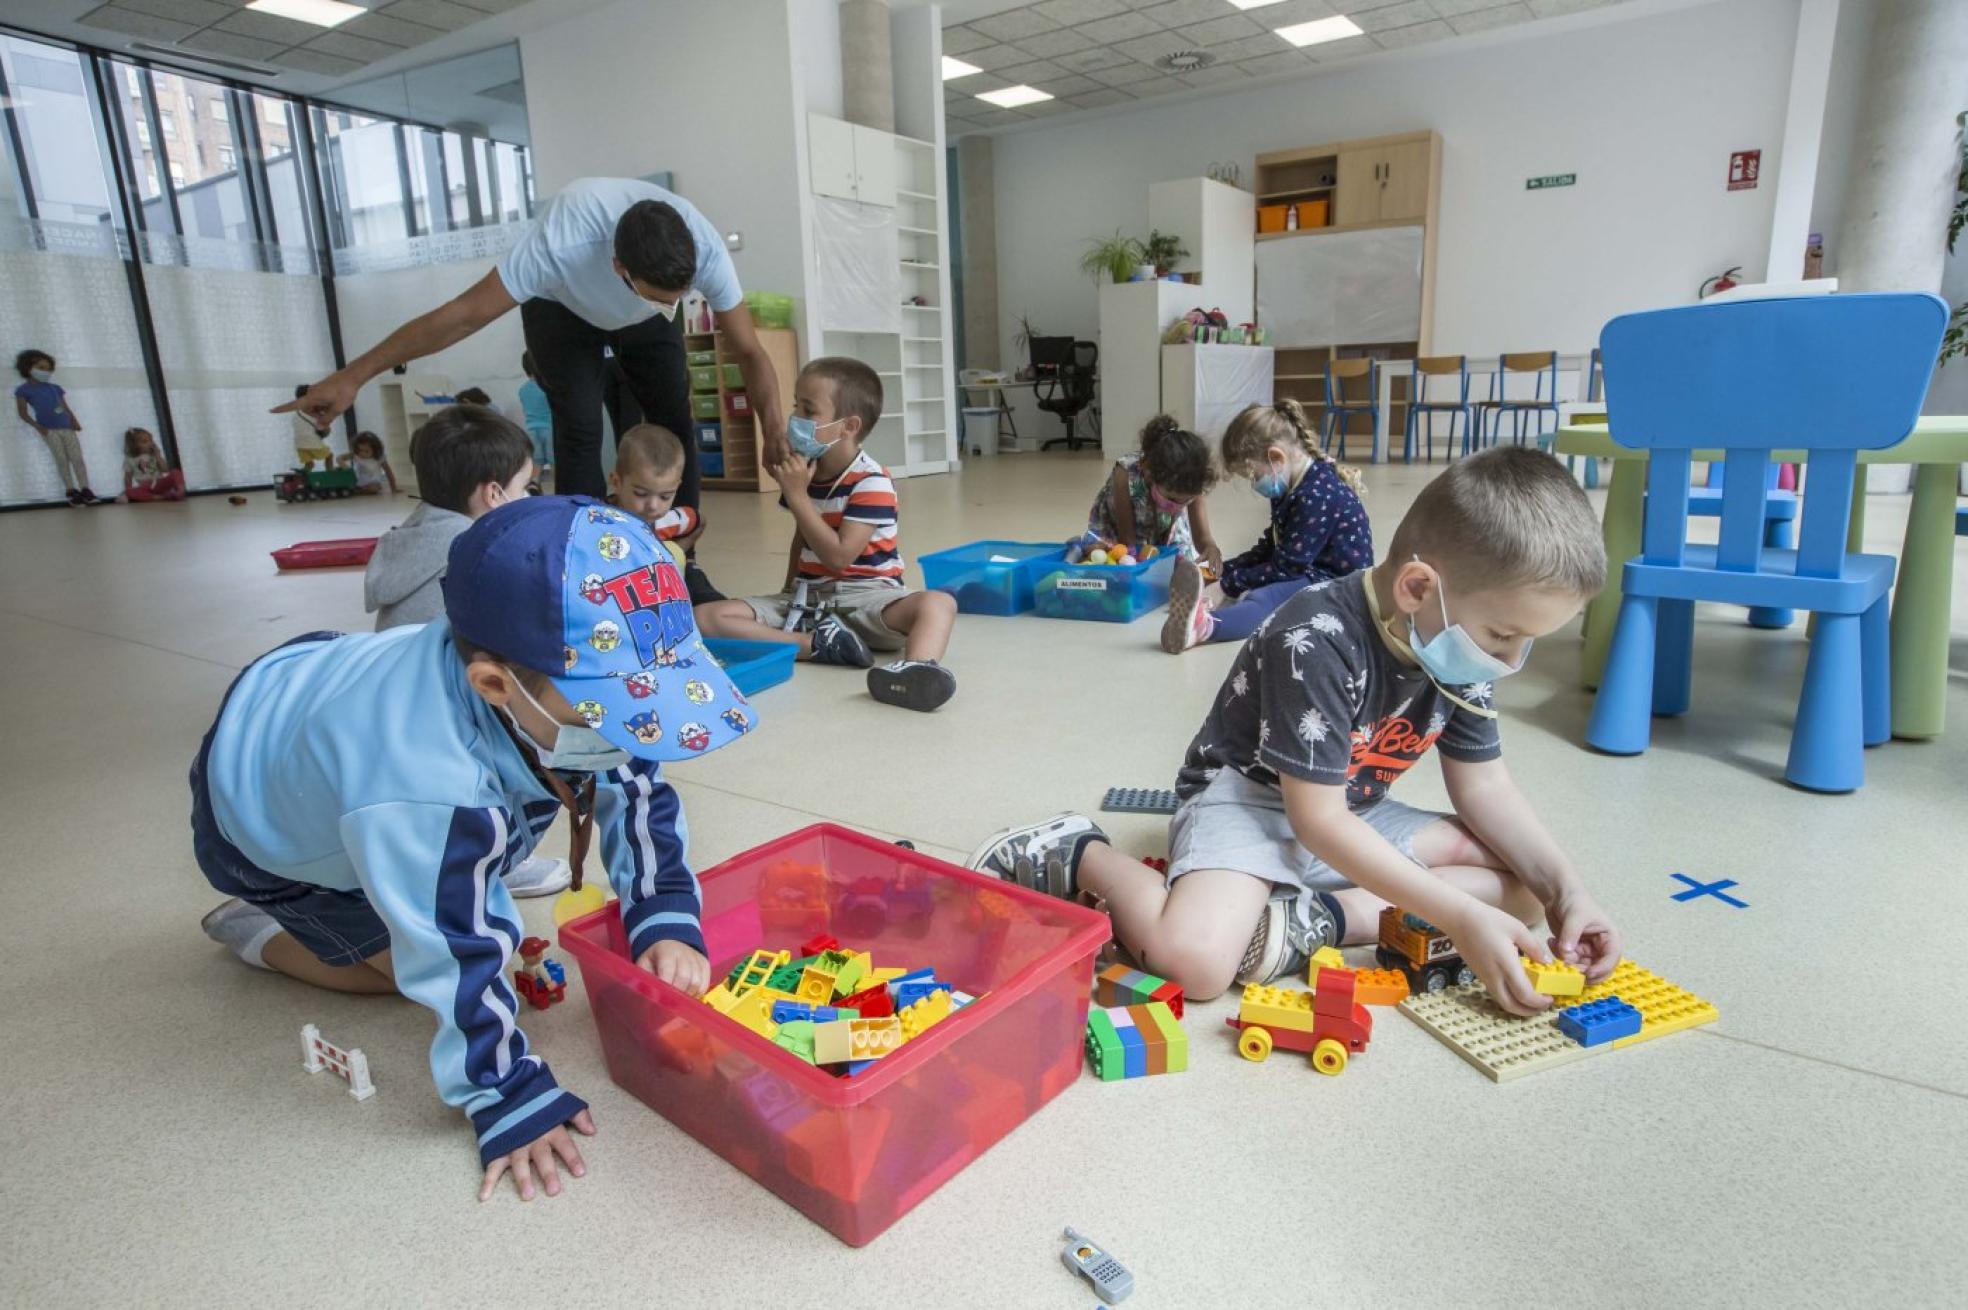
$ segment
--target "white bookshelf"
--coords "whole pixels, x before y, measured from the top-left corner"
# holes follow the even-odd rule
[[[902,408],[908,473],[941,472],[957,466],[956,395],[949,314],[948,243],[943,153],[930,141],[899,135],[895,137],[898,246],[903,297],[921,296],[928,304],[904,308],[900,345],[903,380]]]

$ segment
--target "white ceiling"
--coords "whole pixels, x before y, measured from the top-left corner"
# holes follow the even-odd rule
[[[991,0],[945,0],[944,52],[984,71],[944,83],[950,135],[1114,106],[1199,89],[1230,91],[1257,78],[1298,77],[1332,63],[1620,4],[1628,0],[1283,0],[1244,10],[1226,0],[1042,0],[1023,4]],[[1350,17],[1365,34],[1300,49],[1274,33],[1277,28],[1336,15]],[[1008,111],[976,98],[978,93],[1022,84],[1049,92],[1056,98]],[[1180,52],[1201,52],[1209,66],[1185,73],[1165,72],[1155,61]]]

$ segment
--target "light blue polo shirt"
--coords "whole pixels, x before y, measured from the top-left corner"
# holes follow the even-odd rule
[[[556,301],[599,329],[612,331],[628,327],[655,316],[657,307],[632,292],[613,268],[615,227],[623,213],[640,200],[656,200],[672,206],[684,219],[695,242],[697,261],[692,283],[717,313],[739,305],[744,296],[720,231],[686,199],[651,183],[621,178],[582,178],[569,183],[545,204],[528,230],[498,263],[499,276],[509,294],[519,303],[537,297]]]

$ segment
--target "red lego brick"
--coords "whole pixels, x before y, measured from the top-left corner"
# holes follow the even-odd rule
[[[1167,1004],[1172,1015],[1178,1019],[1182,1018],[1184,999],[1182,990],[1176,983],[1164,982],[1161,986],[1155,989],[1149,999]]]
[[[1351,969],[1322,968],[1318,973],[1313,1004],[1314,1014],[1350,1020],[1354,1015],[1356,976]]]
[[[840,944],[836,938],[827,934],[820,934],[809,939],[801,945],[798,954],[801,958],[819,955],[827,951],[837,949]]]
[[[837,1001],[836,1008],[856,1010],[862,1018],[879,1018],[895,1014],[894,1000],[885,984],[878,984]]]

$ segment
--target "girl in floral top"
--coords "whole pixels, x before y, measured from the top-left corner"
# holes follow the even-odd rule
[[[1229,424],[1222,441],[1223,466],[1230,475],[1250,478],[1255,491],[1271,501],[1271,524],[1252,549],[1224,563],[1219,580],[1206,589],[1200,571],[1186,559],[1177,561],[1161,646],[1172,654],[1209,641],[1241,641],[1301,587],[1354,572],[1373,564],[1373,543],[1357,470],[1339,464],[1321,449],[1309,421],[1296,401],[1284,400],[1272,405],[1247,407]]]
[[[1119,458],[1090,510],[1087,535],[1125,546],[1136,556],[1146,547],[1176,550],[1185,561],[1205,560],[1214,570],[1222,567],[1222,555],[1210,533],[1204,495],[1216,481],[1208,449],[1200,437],[1181,428],[1174,418],[1164,414],[1151,419],[1140,434],[1140,452]]]

